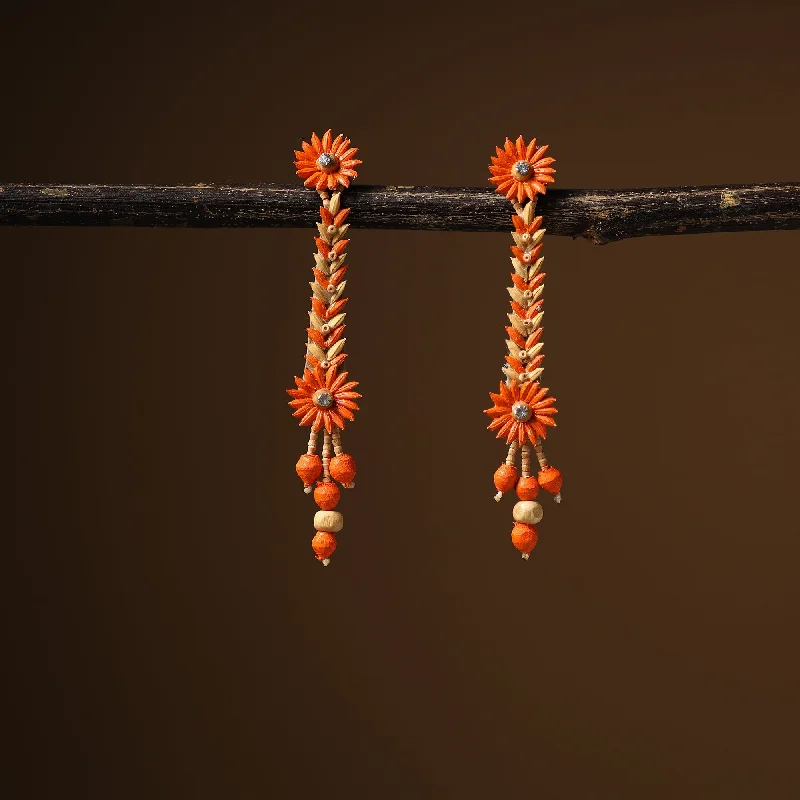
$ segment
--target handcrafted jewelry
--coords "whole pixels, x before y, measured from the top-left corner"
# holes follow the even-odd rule
[[[519,500],[513,510],[512,542],[526,560],[538,541],[537,525],[543,517],[543,508],[535,499],[541,487],[561,501],[562,476],[558,469],[548,465],[542,446],[548,427],[555,427],[556,398],[548,396],[549,389],[541,386],[543,354],[542,332],[544,277],[542,266],[545,258],[540,255],[545,229],[541,227],[542,217],[534,217],[538,194],[545,194],[547,184],[554,182],[554,158],[544,157],[549,145],[537,147],[535,138],[527,145],[521,135],[514,144],[507,137],[503,149],[498,147],[489,169],[497,192],[505,195],[514,208],[511,253],[513,287],[508,287],[512,310],[508,316],[511,326],[506,326],[508,353],[503,370],[506,379],[500,383],[499,394],[489,393],[494,405],[484,412],[493,419],[487,428],[497,432],[497,438],[505,438],[509,446],[505,461],[494,474],[497,501],[514,488]],[[538,476],[531,475],[531,448],[535,451],[539,465]],[[521,477],[517,471],[515,460],[521,450]]]
[[[343,451],[341,434],[347,420],[352,421],[358,406],[354,400],[362,396],[353,390],[359,383],[347,380],[348,372],[338,370],[348,355],[343,350],[346,340],[343,336],[346,298],[342,297],[345,287],[347,234],[349,209],[341,207],[341,189],[349,186],[351,178],[357,177],[356,166],[363,162],[355,158],[357,151],[342,134],[333,139],[329,129],[321,139],[314,133],[310,144],[304,141],[300,151],[295,150],[297,175],[304,179],[304,186],[316,189],[322,202],[314,260],[310,317],[303,378],[294,377],[296,388],[286,390],[293,399],[289,402],[300,425],[311,427],[307,450],[296,463],[296,472],[303,482],[305,493],[312,493],[320,509],[314,516],[315,535],[311,543],[317,559],[327,566],[337,545],[336,535],[343,527],[343,515],[335,510],[341,497],[337,481],[346,488],[353,488],[356,469],[354,458]],[[321,459],[317,452],[320,431],[323,438]]]

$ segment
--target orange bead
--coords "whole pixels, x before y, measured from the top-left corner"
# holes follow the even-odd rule
[[[521,501],[531,501],[535,499],[539,492],[539,484],[536,478],[532,476],[528,477],[521,477],[516,484],[516,494]]]
[[[306,487],[310,486],[319,477],[322,472],[322,463],[319,455],[303,454],[299,459],[296,465],[296,471]]]
[[[538,481],[541,487],[550,493],[555,495],[559,493],[562,486],[562,476],[559,470],[551,466],[549,466],[538,472]]]
[[[316,555],[317,560],[323,561],[331,556],[337,547],[337,543],[335,535],[330,532],[317,531],[312,540],[312,547]]]
[[[334,457],[331,461],[329,469],[332,478],[346,486],[352,482],[356,474],[356,466],[354,458],[348,454],[342,454]]]
[[[505,493],[512,490],[517,480],[517,468],[513,465],[503,463],[494,474],[494,484],[498,492]]]
[[[317,504],[322,510],[329,511],[335,509],[340,499],[341,493],[337,485],[333,481],[327,482],[319,483],[314,490],[314,499]]]
[[[516,523],[512,530],[511,537],[513,545],[522,553],[527,555],[533,550],[538,541],[538,535],[536,527],[534,525],[523,523]]]

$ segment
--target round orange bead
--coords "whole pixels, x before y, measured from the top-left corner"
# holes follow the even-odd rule
[[[521,501],[531,501],[535,499],[539,492],[539,484],[536,478],[532,476],[528,477],[522,477],[517,481],[516,488],[516,494]]]
[[[337,545],[336,537],[333,533],[318,531],[312,539],[312,547],[316,555],[317,560],[321,561],[330,557],[336,549]]]
[[[356,466],[355,461],[351,455],[347,454],[342,454],[334,457],[330,463],[330,473],[334,480],[338,481],[346,486],[352,482],[356,474]]]
[[[506,493],[512,490],[517,480],[517,468],[513,465],[503,463],[494,474],[494,484],[498,492]]]
[[[319,477],[322,472],[322,463],[320,457],[314,454],[304,454],[299,459],[296,465],[296,472],[303,482],[305,486],[309,486]]]
[[[513,545],[523,554],[529,554],[534,548],[538,541],[538,532],[534,525],[523,523],[516,523],[512,530],[511,537]]]
[[[314,499],[317,504],[322,510],[329,511],[335,509],[340,499],[341,493],[337,485],[333,481],[327,482],[319,483],[314,490]]]
[[[561,472],[552,466],[549,466],[538,472],[538,481],[541,487],[550,493],[555,495],[559,493],[563,482]]]

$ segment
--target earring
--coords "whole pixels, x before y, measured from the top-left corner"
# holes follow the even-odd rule
[[[548,144],[537,148],[535,137],[528,145],[521,135],[513,144],[507,137],[503,149],[498,147],[489,169],[497,192],[505,195],[513,207],[512,285],[509,289],[512,311],[508,316],[511,325],[506,327],[508,353],[503,370],[506,379],[500,382],[499,394],[489,393],[494,406],[484,412],[493,419],[488,427],[509,445],[505,461],[494,473],[495,501],[514,488],[519,500],[513,510],[512,542],[526,561],[538,540],[537,525],[543,517],[543,508],[535,500],[540,488],[554,495],[556,503],[561,501],[562,476],[558,469],[548,465],[542,446],[548,427],[555,427],[556,398],[548,396],[549,389],[541,386],[543,354],[542,332],[544,277],[542,270],[544,257],[540,255],[545,229],[541,227],[543,217],[534,215],[538,194],[545,194],[547,184],[554,182],[553,158],[545,156]],[[538,476],[531,475],[531,451],[533,447],[539,464]],[[521,474],[519,478],[515,462],[521,450]]]
[[[296,388],[287,390],[294,417],[300,417],[299,425],[311,427],[306,453],[299,458],[295,468],[307,494],[312,492],[319,509],[314,516],[315,535],[311,543],[317,559],[327,566],[337,545],[336,535],[343,527],[343,515],[335,510],[341,497],[336,481],[346,488],[353,488],[356,469],[354,458],[342,450],[342,434],[346,420],[352,421],[358,406],[354,400],[362,396],[353,390],[359,383],[347,380],[348,372],[338,370],[348,355],[344,352],[345,287],[347,234],[349,209],[341,206],[341,189],[349,187],[351,178],[357,178],[356,166],[363,163],[354,157],[357,151],[342,134],[333,139],[329,129],[321,139],[314,133],[310,143],[302,141],[302,150],[295,150],[297,175],[304,179],[304,185],[317,191],[322,202],[314,260],[311,305],[303,378],[294,377]],[[323,438],[321,459],[317,452],[320,431]]]

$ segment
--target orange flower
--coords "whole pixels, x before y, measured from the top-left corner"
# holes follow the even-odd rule
[[[546,427],[557,425],[551,416],[558,412],[554,405],[557,399],[547,396],[548,388],[541,388],[538,382],[527,382],[521,385],[513,379],[507,387],[505,382],[500,382],[500,394],[489,393],[495,406],[483,412],[494,418],[487,429],[497,430],[497,438],[507,437],[506,442],[511,443],[515,438],[521,447],[528,439],[535,444],[538,437],[546,438]]]
[[[334,425],[341,429],[345,427],[345,419],[354,420],[353,411],[360,409],[354,400],[362,396],[351,390],[359,384],[355,382],[345,382],[348,374],[344,372],[337,376],[337,366],[332,366],[325,372],[321,366],[317,366],[313,371],[306,369],[302,379],[295,377],[296,389],[290,389],[286,391],[293,399],[288,404],[295,409],[292,416],[300,418],[300,426],[312,425],[312,430],[319,431],[323,426],[328,433],[332,433]]]
[[[492,175],[490,182],[496,184],[496,191],[506,195],[507,199],[521,203],[525,196],[532,200],[537,193],[546,194],[546,184],[554,182],[553,174],[557,170],[549,166],[556,160],[550,157],[543,157],[549,146],[545,145],[536,149],[536,138],[526,145],[521,135],[514,144],[506,137],[504,149],[496,148],[497,156],[491,158],[492,164],[489,168]]]
[[[303,140],[302,151],[295,150],[297,175],[303,178],[305,187],[313,187],[319,191],[324,189],[333,190],[339,185],[347,188],[350,184],[350,178],[358,177],[354,167],[363,162],[354,158],[358,148],[350,148],[350,140],[340,134],[333,140],[329,129],[321,139],[313,132],[310,144]]]

